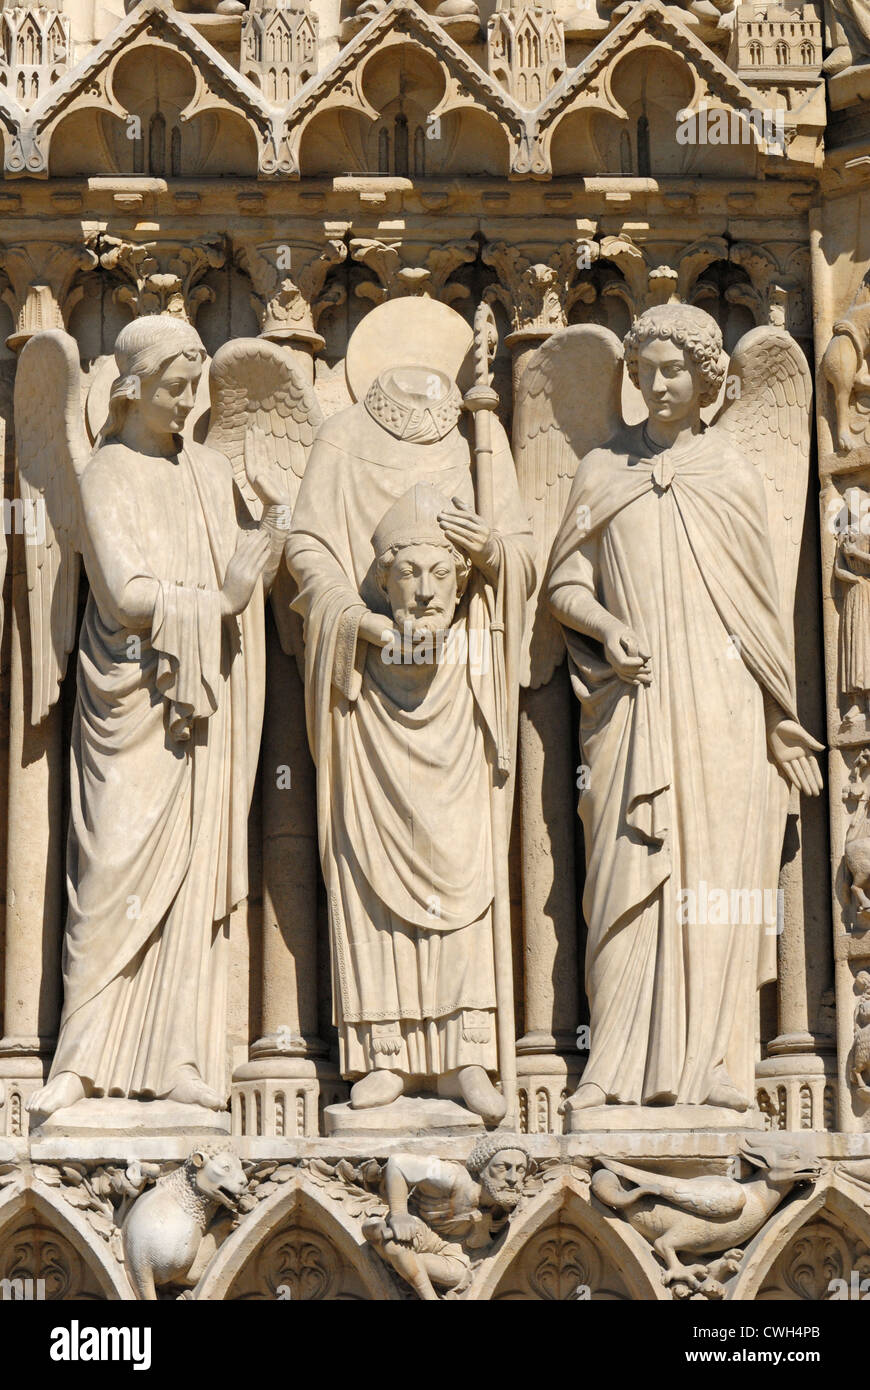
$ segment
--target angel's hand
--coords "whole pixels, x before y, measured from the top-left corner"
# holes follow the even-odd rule
[[[247,430],[244,443],[244,460],[246,476],[260,499],[265,505],[288,505],[291,501],[284,471],[271,459],[268,442],[264,431],[256,425]]]
[[[240,536],[235,551],[227,567],[221,592],[223,616],[238,615],[246,608],[261,577],[271,553],[271,543],[267,531],[259,530],[244,531]]]
[[[626,624],[617,623],[603,637],[604,652],[607,660],[616,674],[623,680],[630,684],[649,685],[652,679],[651,656],[641,652],[638,638]]]
[[[475,566],[492,580],[497,574],[499,552],[491,529],[480,515],[458,497],[453,497],[451,510],[439,513],[438,521],[447,538],[459,549],[464,552]]]
[[[823,745],[816,740],[796,721],[783,718],[768,731],[768,746],[773,759],[789,782],[805,795],[812,796],[820,794],[823,786],[822,773],[814,753],[822,751]]]

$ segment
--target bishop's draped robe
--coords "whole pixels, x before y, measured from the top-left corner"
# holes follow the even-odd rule
[[[402,697],[402,670],[384,664],[380,650],[356,636],[365,608],[390,616],[386,599],[374,582],[373,531],[388,509],[416,483],[432,483],[444,496],[475,505],[470,452],[456,409],[441,408],[409,438],[410,405],[375,385],[367,399],[327,421],[317,437],[301,485],[285,555],[300,590],[295,606],[305,619],[307,732],[317,769],[319,842],[329,910],[333,987],[333,1018],[339,1030],[342,1072],[352,1077],[382,1066],[412,1076],[437,1076],[472,1063],[496,1070],[495,995],[492,926],[494,885],[492,826],[494,734],[498,724],[491,646],[490,596],[475,570],[453,626],[467,634],[468,661],[440,663],[420,702]],[[507,691],[515,691],[525,603],[532,586],[531,540],[505,435],[498,426],[493,464]],[[516,730],[516,704],[512,694],[507,726]]]
[[[151,1098],[170,1091],[182,1066],[192,1066],[207,1085],[226,1095],[226,949],[228,914],[247,895],[247,819],[256,768],[264,698],[263,585],[239,619],[222,620],[219,589],[241,533],[230,463],[210,450],[190,444],[174,459],[143,457],[115,442],[98,451],[82,479],[86,569],[91,587],[81,633],[71,755],[71,812],[67,855],[68,915],[64,944],[64,1007],[52,1074],[74,1071],[98,1094]]]
[[[581,460],[566,513],[553,549],[548,584],[551,608],[563,622],[575,692],[581,701],[581,746],[588,782],[578,805],[585,832],[587,863],[584,910],[589,930],[586,964],[592,1046],[583,1081],[598,1084],[612,1103],[703,1103],[714,1087],[731,1084],[751,1103],[757,1032],[757,985],[774,974],[777,885],[788,797],[787,784],[767,754],[765,703],[796,719],[792,661],[780,614],[762,478],[715,430],[652,458],[640,426]],[[652,683],[647,687],[625,684],[604,659],[599,645],[568,627],[573,596],[588,595],[632,630],[651,661]]]

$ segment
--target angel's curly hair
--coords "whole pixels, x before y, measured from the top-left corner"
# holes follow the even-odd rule
[[[726,375],[728,360],[724,351],[721,331],[713,318],[703,310],[685,304],[668,304],[648,309],[637,318],[623,340],[626,365],[632,382],[638,387],[638,353],[641,346],[655,339],[666,339],[672,341],[689,355],[698,369],[702,379],[700,404],[705,407],[715,401]]]

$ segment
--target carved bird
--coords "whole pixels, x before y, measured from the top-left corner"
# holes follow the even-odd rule
[[[742,1144],[741,1153],[758,1172],[744,1181],[722,1176],[677,1177],[647,1171],[606,1158],[592,1177],[592,1192],[602,1203],[625,1214],[628,1223],[650,1242],[665,1266],[665,1284],[685,1279],[691,1282],[707,1273],[705,1265],[683,1265],[677,1252],[696,1256],[734,1249],[744,1245],[755,1234],[794,1185],[815,1181],[821,1169],[792,1150],[785,1150],[776,1143]]]

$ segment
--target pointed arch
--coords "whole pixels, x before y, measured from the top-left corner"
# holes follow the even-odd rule
[[[84,1216],[51,1187],[36,1179],[26,1187],[9,1189],[0,1200],[0,1250],[9,1250],[16,1232],[35,1229],[56,1235],[60,1244],[69,1246],[90,1276],[97,1291],[90,1296],[112,1301],[131,1301],[135,1298],[122,1267],[112,1255],[107,1244],[90,1226]],[[73,1292],[70,1297],[79,1297]]]
[[[557,1265],[569,1266],[578,1271],[578,1284],[592,1257],[599,1261],[601,1278],[597,1282],[598,1298],[625,1297],[634,1300],[666,1300],[670,1297],[662,1281],[662,1270],[646,1243],[626,1222],[612,1215],[591,1195],[587,1184],[568,1174],[559,1182],[552,1182],[512,1219],[507,1237],[497,1252],[478,1269],[465,1298],[478,1301],[511,1297],[511,1277],[531,1255],[548,1265],[547,1274],[526,1276],[524,1284],[537,1291],[525,1296],[545,1299],[559,1296],[557,1287],[562,1281]],[[552,1241],[561,1248],[554,1254],[543,1249],[542,1239],[552,1232]]]
[[[350,1216],[339,1201],[325,1202],[322,1190],[300,1173],[269,1196],[220,1247],[198,1283],[193,1297],[206,1300],[282,1296],[249,1291],[255,1281],[250,1277],[259,1258],[285,1231],[290,1237],[297,1236],[291,1279],[310,1291],[309,1298],[336,1297],[336,1279],[323,1266],[324,1252],[345,1272],[338,1298],[362,1298],[374,1301],[395,1301],[402,1297],[389,1272],[362,1234],[361,1223]]]
[[[856,1242],[870,1250],[870,1214],[859,1199],[862,1189],[835,1174],[831,1179],[819,1182],[806,1197],[795,1197],[781,1206],[772,1218],[747,1247],[738,1275],[728,1293],[729,1300],[754,1300],[761,1294],[776,1264],[803,1232],[812,1236],[831,1221],[835,1227],[853,1237]],[[796,1287],[794,1298],[803,1297]]]

